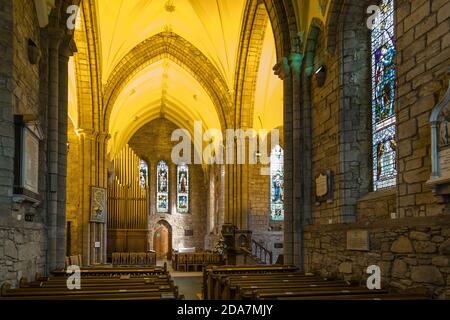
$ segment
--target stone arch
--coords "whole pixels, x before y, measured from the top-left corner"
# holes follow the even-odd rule
[[[235,116],[234,123],[235,127],[241,127],[246,128],[252,126],[253,115],[256,85],[265,32],[269,18],[265,6],[256,0],[250,0],[247,3],[244,15],[248,17],[244,24],[242,31],[238,54],[238,67],[236,71],[235,92]]]
[[[169,58],[191,73],[191,74],[204,88],[209,95],[215,106],[223,130],[231,123],[229,117],[232,104],[228,87],[224,79],[214,66],[202,52],[182,37],[172,32],[163,32],[149,38],[138,45],[134,48],[118,63],[109,77],[104,92],[104,101],[105,109],[103,114],[103,118],[105,125],[105,130],[107,130],[110,115],[116,99],[129,80],[137,73],[153,63],[158,61],[163,58]]]
[[[284,57],[289,57],[291,53],[300,51],[300,40],[297,34],[298,33],[297,22],[293,6],[292,1],[286,0],[281,1],[275,0],[263,0],[272,26],[275,39],[277,55],[277,60],[279,61]]]
[[[101,114],[102,110],[101,85],[101,73],[99,40],[99,33],[97,29],[98,24],[94,2],[90,0],[80,2],[80,14],[81,16],[79,30],[74,31],[74,40],[77,45],[77,53],[74,58],[77,77],[76,80],[78,107],[78,126],[83,129],[101,132]]]
[[[337,38],[337,31],[340,19],[341,19],[341,14],[345,0],[336,0],[331,3],[328,13],[326,21],[327,39],[327,48],[330,53],[334,53],[336,49],[337,41],[336,36]]]

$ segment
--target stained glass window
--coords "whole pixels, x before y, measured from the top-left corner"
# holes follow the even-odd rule
[[[140,163],[139,173],[140,187],[144,189],[148,186],[148,167],[147,163],[143,160],[141,160]]]
[[[371,35],[372,55],[372,125],[373,147],[373,168],[374,190],[377,190],[394,186],[396,182],[397,171],[396,164],[396,120],[394,107],[395,103],[395,63],[394,59],[396,52],[396,45],[394,37],[394,0],[381,0],[380,11],[375,20]]]
[[[271,220],[278,221],[284,221],[284,154],[283,149],[278,144],[272,151],[270,159],[270,185],[271,195],[270,202],[271,216]]]
[[[157,201],[157,213],[169,213],[169,170],[168,166],[165,161],[160,161],[157,166],[157,195],[156,193]]]
[[[188,213],[189,209],[189,169],[187,165],[183,164],[177,166],[177,212],[182,213]]]

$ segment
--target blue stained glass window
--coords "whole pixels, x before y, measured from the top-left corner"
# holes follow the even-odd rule
[[[271,220],[276,221],[284,221],[284,154],[283,149],[278,144],[272,151],[270,159],[270,185],[271,195],[270,202],[271,216]]]
[[[177,166],[177,212],[182,213],[189,213],[189,169],[187,165],[183,164]]]
[[[396,45],[394,37],[394,0],[382,0],[379,13],[375,20],[371,35],[372,55],[372,120],[373,152],[373,168],[374,190],[382,189],[391,187],[396,184],[397,171],[396,164],[396,134],[395,99],[395,63]]]
[[[169,213],[169,170],[168,166],[165,161],[160,161],[157,166],[157,202],[157,213]]]

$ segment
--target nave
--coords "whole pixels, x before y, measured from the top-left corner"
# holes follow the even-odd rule
[[[268,299],[329,300],[450,300],[450,0],[0,0],[0,273],[1,299],[176,300]]]

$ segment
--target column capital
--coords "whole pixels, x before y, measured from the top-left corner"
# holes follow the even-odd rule
[[[104,132],[100,132],[90,129],[77,128],[75,131],[78,136],[86,138],[86,139],[95,140],[106,143],[111,137],[110,133]]]
[[[282,80],[284,80],[290,76],[290,68],[289,61],[287,57],[283,57],[273,68],[275,75],[276,75]]]
[[[299,75],[301,71],[302,62],[303,62],[304,55],[300,53],[291,53],[289,57],[290,66],[291,68],[291,72],[296,75]]]
[[[60,43],[60,52],[59,50],[60,56],[67,58],[67,59],[74,54],[77,50],[76,44],[73,39],[73,36],[66,34],[65,34],[62,39]]]

